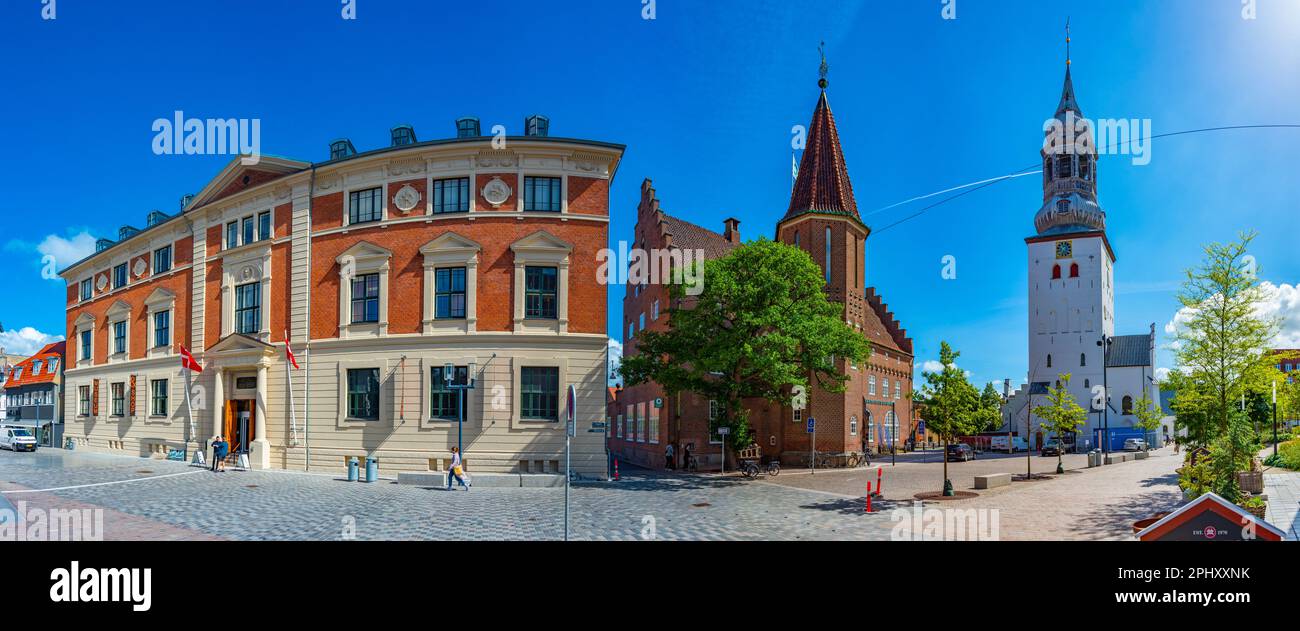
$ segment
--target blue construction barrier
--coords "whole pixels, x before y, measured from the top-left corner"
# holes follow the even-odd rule
[[[1139,428],[1125,427],[1111,427],[1107,433],[1109,441],[1107,451],[1122,451],[1126,440],[1130,438],[1138,438],[1145,439],[1148,445],[1154,449],[1156,442],[1156,432],[1148,432]],[[1100,427],[1094,430],[1093,444],[1100,448],[1103,444],[1103,431]]]

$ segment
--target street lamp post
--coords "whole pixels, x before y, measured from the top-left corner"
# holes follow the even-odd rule
[[[1109,349],[1113,339],[1104,333],[1096,345],[1103,347],[1103,402],[1103,438],[1102,442],[1103,452],[1102,464],[1105,465],[1105,456],[1108,455],[1110,438],[1108,428],[1109,407],[1110,395],[1108,388],[1108,363]]]
[[[470,361],[467,366],[467,375],[465,384],[457,384],[455,378],[456,366],[451,363],[444,364],[443,375],[447,388],[459,392],[458,419],[458,441],[457,450],[463,461],[465,457],[463,446],[463,425],[465,421],[465,409],[467,402],[466,391],[475,389],[476,362]]]

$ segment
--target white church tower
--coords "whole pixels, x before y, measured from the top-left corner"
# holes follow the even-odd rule
[[[1089,415],[1088,424],[1078,435],[1062,438],[1083,448],[1099,446],[1097,429],[1105,426],[1120,436],[1129,436],[1135,420],[1131,412],[1143,389],[1149,387],[1153,401],[1159,400],[1153,377],[1154,334],[1115,337],[1114,280],[1115,254],[1106,235],[1106,215],[1097,200],[1097,156],[1093,137],[1075,97],[1068,56],[1063,91],[1041,153],[1043,169],[1043,202],[1034,219],[1036,234],[1025,239],[1028,252],[1028,382],[1004,410],[1004,422],[1035,449],[1047,435],[1041,429],[1041,419],[1028,410],[1045,403],[1046,388],[1057,384],[1062,373],[1071,374],[1069,389]],[[1094,387],[1107,385],[1111,394],[1109,416],[1094,404]],[[1062,142],[1063,137],[1081,142]]]

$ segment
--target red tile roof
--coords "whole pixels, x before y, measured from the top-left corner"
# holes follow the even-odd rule
[[[716,259],[725,256],[740,244],[728,240],[722,235],[708,229],[664,213],[662,217],[662,229],[664,233],[672,235],[671,247],[686,250],[702,250],[707,259]]]
[[[14,365],[7,376],[5,387],[9,388],[54,382],[61,372],[63,368],[62,364],[66,349],[66,342],[61,341],[46,346],[38,353]],[[52,373],[48,367],[51,359],[58,359],[60,366]],[[40,373],[32,374],[34,361],[41,361]],[[15,375],[19,373],[21,368],[21,378],[15,380]]]
[[[849,215],[861,221],[856,203],[833,116],[830,110],[826,95],[823,91],[815,109],[805,148],[792,194],[789,208],[783,220],[811,212]]]

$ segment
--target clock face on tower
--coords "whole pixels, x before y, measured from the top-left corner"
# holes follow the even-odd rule
[[[1056,259],[1063,259],[1072,258],[1072,241],[1060,241],[1056,243]]]

